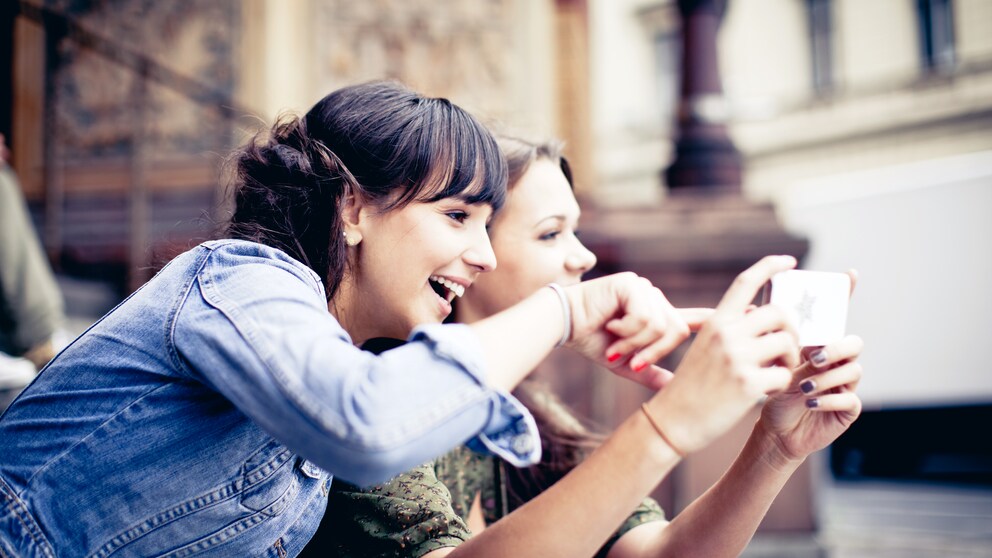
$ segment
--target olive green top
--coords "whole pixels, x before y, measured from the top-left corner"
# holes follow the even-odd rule
[[[501,463],[493,458],[480,455],[464,447],[460,447],[432,462],[419,466],[381,485],[365,489],[334,479],[325,517],[320,530],[319,545],[324,556],[356,557],[385,556],[419,557],[438,548],[458,546],[472,535],[465,522],[476,494],[480,492],[483,511],[487,526],[505,515],[505,485],[502,480]],[[596,556],[604,556],[621,535],[640,524],[664,519],[664,513],[654,500],[645,499],[604,546]]]

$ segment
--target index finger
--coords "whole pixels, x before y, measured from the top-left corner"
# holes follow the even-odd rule
[[[715,309],[709,308],[677,308],[676,310],[681,317],[689,327],[690,331],[695,332],[699,330],[711,316],[715,313]]]
[[[674,374],[668,370],[653,364],[639,372],[634,372],[624,365],[611,371],[618,376],[628,379],[655,391],[662,389],[674,378]]]
[[[739,274],[722,298],[716,309],[719,312],[744,312],[757,294],[759,289],[777,273],[794,268],[798,264],[793,256],[766,256],[743,272]]]

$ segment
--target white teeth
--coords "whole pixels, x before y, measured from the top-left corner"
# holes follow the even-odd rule
[[[432,275],[429,279],[442,285],[457,297],[462,297],[465,291],[465,286],[453,282],[441,276]]]

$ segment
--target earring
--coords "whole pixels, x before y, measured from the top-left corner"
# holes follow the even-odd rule
[[[357,246],[361,242],[361,238],[357,236],[353,236],[349,237],[347,232],[345,231],[343,235],[347,246],[352,247]]]

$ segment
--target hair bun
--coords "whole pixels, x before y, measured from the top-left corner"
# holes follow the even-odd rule
[[[280,165],[292,170],[298,168],[301,170],[306,171],[311,168],[310,162],[306,155],[297,149],[285,144],[278,143],[270,147],[271,161],[274,164]]]

